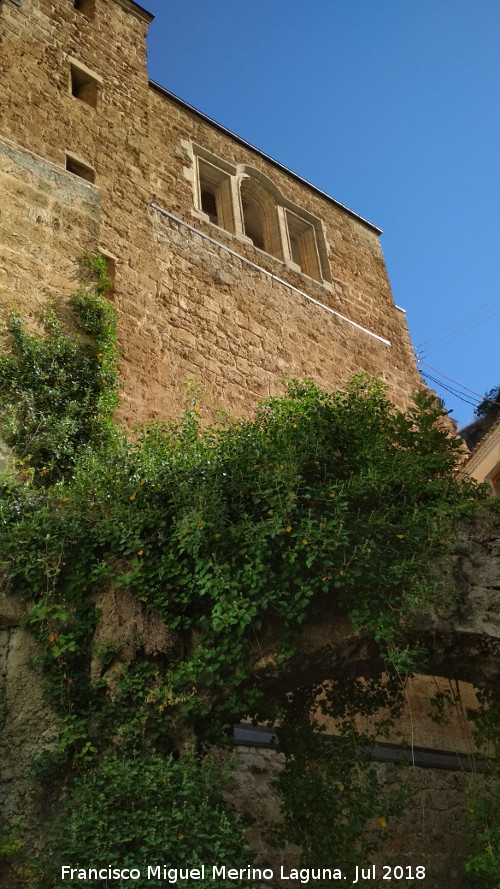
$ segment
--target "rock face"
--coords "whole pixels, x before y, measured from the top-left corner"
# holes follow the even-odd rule
[[[165,625],[157,615],[149,610],[126,590],[109,587],[96,601],[99,617],[94,638],[94,647],[91,664],[91,680],[95,681],[104,678],[112,694],[116,686],[116,679],[124,666],[134,660],[139,652],[154,656],[161,655],[165,662],[183,656],[183,644],[180,635]],[[111,661],[104,668],[99,653],[104,649],[110,652]]]
[[[43,809],[43,799],[30,778],[35,757],[56,742],[58,735],[54,714],[44,699],[39,675],[31,668],[30,661],[38,652],[32,637],[21,625],[25,610],[23,603],[3,589],[0,593],[0,793],[1,831],[15,819],[21,817],[26,819],[26,833],[29,841],[36,849]]]
[[[498,515],[486,514],[475,522],[472,530],[468,529],[463,531],[453,547],[453,551],[455,558],[454,575],[457,591],[461,590],[465,593],[455,625],[458,633],[483,635],[491,640],[492,645],[500,640],[500,541],[498,537]]]

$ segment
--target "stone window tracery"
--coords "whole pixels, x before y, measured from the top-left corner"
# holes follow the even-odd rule
[[[239,186],[244,230],[245,234],[253,242],[254,246],[278,258],[283,260],[283,253],[279,228],[276,202],[275,198],[263,184],[246,172],[239,180]]]
[[[328,283],[331,279],[324,228],[321,220],[286,198],[272,180],[259,170],[246,164],[232,165],[199,146],[189,144],[194,164],[194,193],[195,215],[225,230],[245,242],[285,263],[286,266],[324,284]]]

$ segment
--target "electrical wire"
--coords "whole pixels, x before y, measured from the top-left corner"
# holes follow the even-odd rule
[[[416,349],[423,354],[430,351],[435,351],[436,348],[457,338],[470,330],[475,328],[500,312],[500,305],[498,305],[498,296],[491,300],[456,321],[438,333],[421,342]],[[491,306],[497,304],[495,309],[491,312]]]
[[[466,326],[465,328],[457,332],[453,335],[443,339],[435,344],[425,352],[426,358],[429,353],[435,352],[438,349],[440,349],[457,339],[473,330],[487,321],[498,315],[500,312],[500,307],[499,309],[487,315],[483,318],[479,320],[474,324]]]
[[[457,399],[464,403],[476,408],[480,402],[470,400],[462,394],[443,383],[439,380],[426,372],[422,371],[421,374],[426,380],[432,383],[434,387],[447,392]]]
[[[431,366],[421,358],[416,358],[420,364],[423,364],[435,373],[469,393],[470,393],[478,398],[480,403],[484,401],[488,401],[492,404],[500,406],[500,402],[488,398],[470,389],[462,384],[443,374],[433,367]]]
[[[496,296],[494,299],[468,313],[438,332],[434,334],[419,344],[419,347],[426,347],[443,337],[453,334],[457,328],[461,328],[464,324],[468,324],[469,320],[475,320],[478,315],[480,317],[489,311],[491,306],[496,303],[498,298]]]

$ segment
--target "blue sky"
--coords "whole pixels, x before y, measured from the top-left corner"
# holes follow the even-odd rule
[[[265,0],[141,0],[155,16],[149,35],[149,73],[151,78],[333,196],[384,230],[381,241],[396,303],[406,309],[412,339],[423,359],[440,373],[480,394],[499,384],[498,333],[500,318],[500,274],[498,241],[500,237],[500,4],[495,0]],[[433,384],[444,398],[460,426],[473,418],[473,407]],[[422,369],[476,403],[477,399],[422,365]]]

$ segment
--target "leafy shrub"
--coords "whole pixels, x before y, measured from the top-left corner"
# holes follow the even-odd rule
[[[363,713],[388,704],[387,689],[358,685],[348,696],[332,685],[328,701],[320,689],[310,691],[309,714],[322,698],[328,714],[345,721],[355,745],[324,749],[321,739],[300,730],[305,715],[294,707],[294,696],[263,694],[255,680],[250,655],[269,625],[278,633],[278,664],[293,656],[302,625],[329,607],[343,609],[354,627],[373,636],[386,662],[396,671],[412,671],[420,652],[406,642],[405,627],[412,612],[427,607],[437,591],[436,558],[445,554],[457,518],[474,513],[483,494],[473,481],[455,473],[461,448],[443,423],[443,412],[432,396],[420,392],[408,413],[396,412],[379,381],[359,375],[342,391],[327,394],[308,381],[289,383],[285,396],[262,403],[253,420],[232,421],[223,417],[203,427],[196,404],[176,423],[153,423],[131,441],[112,424],[118,385],[114,311],[103,298],[103,262],[97,260],[97,288],[84,288],[71,300],[83,335],[66,334],[52,312],[45,315],[46,337],[28,336],[19,318],[12,321],[13,353],[0,359],[1,431],[19,455],[18,473],[0,479],[0,564],[29,605],[26,624],[41,645],[37,664],[44,674],[46,695],[56,713],[60,734],[57,749],[40,757],[37,773],[60,770],[68,780],[68,807],[43,863],[40,886],[59,886],[51,861],[57,858],[140,862],[163,855],[172,863],[238,856],[242,832],[214,789],[219,778],[200,757],[177,757],[189,735],[200,753],[210,744],[224,745],[231,724],[248,715],[282,723],[282,741],[289,761],[280,782],[287,836],[300,841],[308,858],[327,859],[335,830],[339,867],[353,862],[353,849],[363,850],[370,821],[400,810],[401,800],[379,799],[354,729],[352,703]],[[99,595],[110,586],[128,591],[166,623],[179,642],[169,656],[146,656],[138,645],[135,657],[115,674],[111,695],[105,678],[118,653],[112,644],[100,648],[103,678],[89,681]],[[320,795],[327,804],[313,806]]]
[[[0,356],[0,431],[3,438],[23,462],[24,471],[30,470],[37,485],[50,485],[69,477],[79,456],[87,448],[101,447],[114,433],[112,417],[118,398],[118,370],[116,344],[116,312],[104,295],[109,284],[103,256],[88,256],[88,262],[94,277],[94,284],[85,284],[71,299],[76,324],[85,336],[63,332],[63,326],[51,306],[41,314],[46,335],[28,334],[20,316],[14,312],[9,325],[12,340],[12,354]]]
[[[206,868],[205,886],[248,889],[254,882],[212,879],[211,864],[245,868],[252,860],[240,823],[224,802],[216,788],[224,777],[214,764],[186,754],[178,760],[144,753],[140,757],[120,759],[112,755],[74,781],[69,802],[54,823],[47,847],[38,863],[37,886],[58,889],[67,886],[69,878],[61,879],[61,864],[67,864],[76,869],[102,868],[139,869],[141,878],[112,880],[112,886],[139,889],[164,887],[163,865],[172,868]],[[181,878],[175,883],[181,889],[193,886],[193,880]],[[149,865],[154,869],[160,865],[160,876],[147,878]],[[108,887],[109,880],[91,881],[97,889]],[[71,886],[86,886],[89,881],[72,879]]]

